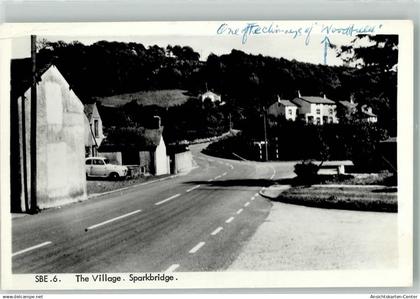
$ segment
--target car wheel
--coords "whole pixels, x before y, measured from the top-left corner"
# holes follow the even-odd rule
[[[113,172],[108,176],[112,179],[116,179],[115,180],[119,178],[119,174],[115,172]]]

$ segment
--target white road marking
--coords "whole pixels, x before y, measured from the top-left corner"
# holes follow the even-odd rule
[[[213,236],[217,234],[222,230],[223,230],[223,227],[218,227],[218,228],[214,230],[211,234],[212,236],[213,234]]]
[[[209,179],[208,182],[212,182],[213,180],[214,179]]]
[[[196,189],[200,187],[202,185],[197,185],[185,191],[188,192],[189,192]]]
[[[274,167],[270,165],[271,169],[272,167],[273,172],[272,176],[269,178],[272,179],[275,177],[276,173],[276,171]]]
[[[244,205],[244,207],[246,207],[251,203],[248,202],[247,201]]]
[[[236,214],[240,214],[243,210],[242,208],[240,209],[236,212]]]
[[[225,172],[221,175],[223,176],[227,175],[227,172]]]
[[[192,254],[198,251],[201,247],[205,245],[205,242],[201,242],[199,243],[188,252]]]
[[[171,265],[166,271],[164,271],[165,273],[169,272],[173,272],[181,265],[177,264],[175,264]]]
[[[85,231],[99,227],[104,225],[121,219],[135,214],[141,212],[141,210],[135,210],[135,211],[119,216],[108,220],[91,226],[85,229]]]
[[[254,195],[256,198],[259,194],[260,193],[255,193]]]
[[[168,198],[163,200],[156,203],[154,204],[156,205],[160,205],[171,200],[180,196],[182,194],[176,194]]]
[[[44,242],[37,245],[35,245],[31,247],[18,251],[12,254],[12,257],[15,256],[28,252],[35,249],[43,247],[47,245],[52,244],[52,242],[48,241],[46,242]]]
[[[216,176],[214,179],[216,180],[220,178],[222,176],[220,175]]]
[[[229,223],[233,221],[234,219],[234,217],[231,217],[224,222]]]

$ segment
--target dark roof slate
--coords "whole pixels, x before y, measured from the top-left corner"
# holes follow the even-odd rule
[[[315,104],[336,104],[334,101],[327,98],[316,96],[301,96],[297,98],[294,99],[301,99],[307,102]]]
[[[145,151],[153,150],[160,144],[162,136],[163,128],[155,129],[151,129],[142,127],[140,128],[122,128],[114,130],[109,131],[106,139],[102,143],[99,149],[99,151],[107,152],[132,150]]]

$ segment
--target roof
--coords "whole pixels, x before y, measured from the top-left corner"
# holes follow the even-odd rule
[[[354,166],[353,162],[350,160],[332,160],[330,161],[324,161],[322,165],[322,166],[326,167],[339,166],[343,165],[344,166]],[[321,161],[311,161],[314,163],[318,165],[322,164],[321,163]]]
[[[387,139],[379,142],[382,143],[397,143],[397,137],[390,137]]]
[[[353,101],[353,103],[349,101],[339,101],[339,103],[348,109],[353,109],[357,107],[358,103],[354,103]]]
[[[279,103],[285,106],[294,106],[296,107],[297,105],[288,100],[278,100]]]
[[[140,151],[147,150],[147,151],[154,150],[160,143],[162,138],[163,126],[158,129],[152,129],[141,127],[139,128],[114,128],[109,130],[106,139],[102,143],[99,149],[100,151],[107,152],[117,151],[136,150]]]
[[[11,59],[11,98],[14,99],[18,98],[30,88],[32,83],[32,63],[31,58],[25,58],[21,59]],[[47,62],[47,63],[37,60],[37,80],[39,81],[41,76],[54,64],[51,62]]]
[[[368,117],[377,117],[377,115],[371,112],[364,110],[362,110],[361,113]]]
[[[316,96],[301,96],[296,98],[293,100],[300,99],[301,99],[307,102],[315,104],[336,104],[335,102],[327,98]]]
[[[211,94],[218,96],[221,96],[211,91],[206,91],[206,92],[202,94],[202,96],[206,95]]]

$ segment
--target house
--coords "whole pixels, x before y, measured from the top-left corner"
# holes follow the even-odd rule
[[[97,156],[97,151],[99,146],[101,145],[102,141],[105,137],[103,134],[102,120],[98,111],[96,103],[90,104],[84,104],[84,112],[86,116],[87,124],[86,130],[90,136],[85,138],[85,143],[86,157],[93,156]]]
[[[99,149],[98,155],[107,157],[112,161],[118,162],[119,160],[124,165],[131,165],[139,169],[140,173],[145,174],[151,174],[156,175],[169,174],[170,170],[169,163],[169,158],[167,154],[165,142],[162,135],[164,129],[159,125],[154,128],[117,128],[109,130],[107,138],[103,141]]]
[[[354,115],[357,111],[357,109],[358,103],[355,102],[353,96],[352,98],[351,96],[349,101],[339,101],[339,104],[340,102],[342,108],[344,108],[344,111],[346,116],[350,116]]]
[[[376,123],[377,121],[377,115],[372,112],[372,108],[368,106],[365,104],[359,107],[358,106],[358,102],[357,104],[354,100],[352,96],[349,101],[339,101],[339,102],[344,110],[344,114],[346,118],[361,122]]]
[[[377,122],[377,115],[372,112],[372,108],[366,105],[362,105],[360,110],[359,115],[360,119],[362,122],[375,123]]]
[[[297,116],[297,109],[298,109],[297,105],[288,100],[283,100],[282,98],[281,100],[279,96],[278,97],[277,101],[268,107],[268,115],[272,116],[275,120],[276,119],[280,116],[284,116],[286,120],[288,120],[295,121]]]
[[[210,99],[211,102],[214,103],[218,102],[221,103],[221,96],[211,91],[208,91],[200,95],[200,98],[203,103],[206,99]]]
[[[55,65],[51,63],[41,65],[37,64],[36,107],[36,144],[31,138],[31,125],[32,121],[31,102],[32,63],[30,59],[17,59],[11,61],[11,109],[10,113],[11,139],[10,151],[11,205],[12,212],[27,212],[40,209],[58,206],[63,204],[86,199],[85,156],[84,142],[85,132],[83,105],[66,80]],[[36,160],[36,171],[33,177],[31,170],[31,155]],[[32,182],[36,185],[35,198],[31,198],[31,190]]]
[[[338,123],[338,119],[336,115],[336,103],[324,95],[323,97],[315,96],[302,96],[298,91],[298,97],[294,98],[291,102],[297,106],[299,117],[304,120],[308,124],[315,124],[322,125],[328,123]]]

